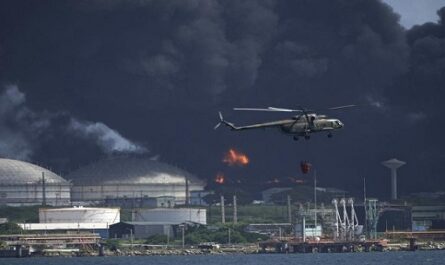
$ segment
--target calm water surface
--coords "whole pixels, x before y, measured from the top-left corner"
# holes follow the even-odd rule
[[[47,258],[26,258],[18,259],[12,258],[4,259],[0,259],[0,265],[69,265],[155,265],[233,265],[237,264],[244,265],[313,265],[317,264],[328,265],[340,264],[343,265],[411,265],[445,265],[445,251],[423,251],[421,252],[389,252],[361,253],[309,254],[273,254],[251,255],[224,255],[202,256],[154,256],[132,257],[85,257],[61,258],[57,257]]]

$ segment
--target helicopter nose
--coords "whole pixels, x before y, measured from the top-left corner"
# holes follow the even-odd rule
[[[344,124],[340,121],[338,121],[339,128],[343,128],[344,126]]]

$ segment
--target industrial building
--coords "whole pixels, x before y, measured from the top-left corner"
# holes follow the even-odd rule
[[[110,225],[120,222],[120,208],[102,208],[72,207],[70,208],[61,208],[39,209],[39,223],[26,223],[18,224],[25,230],[39,232],[60,232],[67,233],[78,232],[89,232],[98,233],[103,238],[108,238],[108,232]]]
[[[102,223],[110,225],[116,223],[120,222],[120,208],[100,208],[84,207],[80,206],[80,207],[65,208],[61,208],[39,209],[39,222],[42,223]]]
[[[115,206],[125,208],[171,208],[175,207],[176,203],[175,197],[171,196],[162,196],[158,197],[154,197],[131,198],[109,198],[105,199],[104,205],[110,207]]]
[[[49,170],[44,168],[27,162],[9,159],[0,159],[0,205],[16,206],[45,204],[55,206],[70,205],[70,191],[71,183]]]
[[[424,205],[420,206],[412,206],[412,231],[422,231],[444,229],[445,227],[445,205]]]
[[[154,235],[164,235],[172,238],[177,236],[177,232],[179,228],[179,223],[170,223],[138,222],[121,222],[110,226],[109,234],[111,239],[112,238],[140,239],[147,238]]]
[[[167,196],[174,197],[176,204],[185,204],[186,200],[190,199],[190,192],[204,190],[205,183],[193,175],[185,171],[170,165],[147,158],[137,157],[116,157],[103,160],[78,169],[69,174],[67,178],[73,181],[71,197],[73,201],[86,202],[103,202],[110,199],[129,199],[133,198],[137,199]]]
[[[206,209],[190,208],[176,208],[172,209],[166,208],[158,208],[156,209],[138,209],[133,212],[132,217],[132,221],[137,222],[148,222],[159,223],[172,224],[189,223],[193,223],[203,225],[207,225],[207,220]]]
[[[155,235],[164,235],[170,237],[177,236],[178,232],[189,226],[195,226],[206,225],[207,223],[206,209],[186,208],[159,208],[155,209],[142,209],[134,210],[132,214],[132,222],[121,222],[110,226],[109,234],[111,238],[127,238],[140,239],[149,237]]]
[[[96,233],[102,238],[109,238],[109,225],[105,223],[17,223],[23,230],[41,233],[47,233],[49,232],[54,233],[58,233],[77,234],[81,232],[85,232]]]

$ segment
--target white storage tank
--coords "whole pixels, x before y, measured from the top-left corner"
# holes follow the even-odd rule
[[[109,225],[120,222],[120,208],[103,208],[81,207],[74,207],[72,208],[66,208],[44,209],[39,209],[39,222],[42,223],[105,223]]]
[[[108,200],[131,199],[143,200],[145,198],[154,198],[166,196],[175,198],[175,204],[185,204],[186,197],[186,191],[188,188],[189,194],[194,191],[204,191],[205,182],[190,173],[176,167],[157,161],[148,158],[138,157],[112,157],[89,165],[78,169],[70,173],[67,178],[73,181],[73,187],[71,192],[72,201],[81,202],[103,202]]]
[[[67,181],[58,175],[51,171],[42,167],[23,161],[0,158],[0,205],[18,206],[42,204],[44,202],[48,205],[57,206],[70,205],[70,193],[71,183]]]
[[[205,225],[207,224],[206,217],[206,209],[190,208],[158,208],[156,209],[139,209],[134,211],[132,219],[136,222],[148,222],[159,223],[174,224],[178,224],[186,222],[191,222],[200,224]]]

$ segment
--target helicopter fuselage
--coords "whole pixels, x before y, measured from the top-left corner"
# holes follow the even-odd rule
[[[338,119],[334,119],[318,118],[320,119],[315,119],[311,122],[307,122],[306,120],[301,120],[295,121],[289,120],[289,123],[283,124],[279,127],[283,133],[301,136],[305,136],[311,133],[318,132],[325,132],[340,129],[344,126],[342,122]]]

